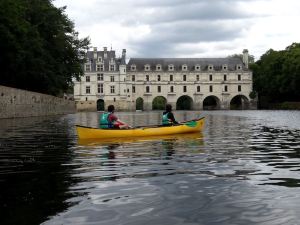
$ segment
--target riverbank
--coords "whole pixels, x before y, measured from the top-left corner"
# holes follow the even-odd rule
[[[20,117],[43,116],[56,115],[74,113],[76,112],[75,103],[74,101],[49,95],[13,88],[8,87],[0,85],[0,118],[16,118]]]
[[[281,103],[266,103],[260,106],[262,107],[259,108],[263,109],[276,110],[300,110],[300,102],[283,102]]]

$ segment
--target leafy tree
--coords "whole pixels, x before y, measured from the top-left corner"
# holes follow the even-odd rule
[[[88,38],[79,39],[78,34],[74,29],[74,24],[68,18],[64,12],[65,8],[57,8],[53,5],[51,0],[0,0],[0,59],[1,71],[0,84],[13,87],[46,93],[56,95],[66,91],[72,84],[72,79],[78,79],[83,73],[82,64],[84,61],[84,55],[90,42]]]
[[[269,102],[298,101],[300,100],[300,43],[294,43],[286,48],[285,50],[280,51],[276,51],[272,49],[268,50],[256,63],[250,66],[253,72],[254,89]]]
[[[234,54],[227,57],[230,58],[241,58],[239,59],[243,60],[243,54]],[[254,63],[255,59],[253,55],[249,55],[248,58],[249,64]]]

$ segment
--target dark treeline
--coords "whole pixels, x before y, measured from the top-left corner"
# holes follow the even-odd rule
[[[74,29],[74,24],[68,18],[64,12],[65,8],[57,8],[53,5],[51,0],[0,0],[0,63],[1,69],[0,80],[0,84],[13,87],[55,95],[58,95],[68,90],[72,84],[72,78],[79,78],[83,73],[82,66],[83,60],[83,56],[89,44],[89,38],[78,39],[78,34]]]
[[[259,60],[249,66],[253,72],[253,81],[254,89],[258,94],[260,102],[267,103],[297,102],[300,102],[300,43],[293,43],[292,45],[288,46],[285,50],[277,51],[271,49],[266,52]]]

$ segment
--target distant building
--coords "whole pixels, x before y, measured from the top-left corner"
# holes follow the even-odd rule
[[[131,58],[126,66],[126,50],[124,49],[122,53],[122,57],[117,59],[114,51],[108,51],[105,47],[103,52],[95,50],[87,53],[87,62],[85,65],[85,75],[82,81],[75,83],[74,94],[78,110],[103,110],[108,104],[114,104],[118,110],[132,110],[141,109],[145,110],[162,109],[166,102],[172,104],[174,109],[183,110],[220,109],[241,109],[256,108],[256,103],[250,100],[249,95],[252,90],[252,73],[248,68],[248,51],[244,49],[243,56],[243,60],[236,58]]]
[[[84,75],[79,82],[74,82],[74,98],[76,102],[77,110],[88,110],[90,111],[103,110],[105,105],[113,104],[123,109],[127,108],[126,77],[126,50],[124,49],[120,58],[116,58],[115,51],[111,50],[109,52],[105,46],[103,51],[98,51],[96,47],[92,51],[88,51],[86,57],[86,62],[84,65]]]

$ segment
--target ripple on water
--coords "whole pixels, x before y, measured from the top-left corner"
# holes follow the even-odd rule
[[[232,111],[206,112],[206,127],[203,133],[196,136],[182,136],[166,138],[160,137],[153,139],[105,142],[78,142],[74,129],[74,123],[97,126],[98,113],[70,115],[61,117],[22,119],[17,122],[7,122],[0,129],[0,195],[3,223],[19,224],[24,218],[32,224],[107,224],[173,224],[268,224],[298,224],[300,211],[298,206],[300,202],[299,189],[300,185],[299,164],[300,131],[294,127],[298,122],[282,127],[280,123],[271,121],[282,116],[282,111],[278,115],[271,111],[272,119],[268,119],[268,112],[252,111]],[[158,123],[160,112],[150,114],[120,113],[120,118],[142,124],[150,117],[149,124]],[[176,112],[179,120],[195,117],[200,112]],[[292,118],[300,118],[293,112]]]

